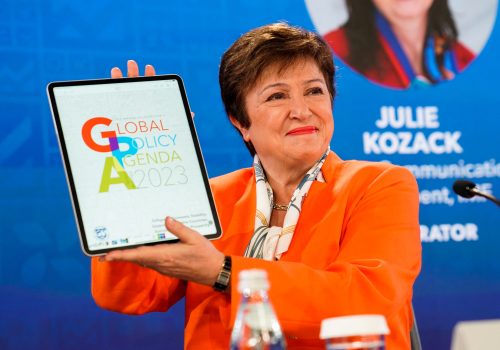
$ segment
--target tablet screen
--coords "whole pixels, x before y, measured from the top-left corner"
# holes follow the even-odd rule
[[[143,78],[79,82],[53,83],[49,85],[49,92],[76,214],[83,248],[88,255],[96,255],[112,249],[175,240],[175,236],[165,229],[164,220],[167,215],[175,218],[209,238],[220,236],[220,229],[196,135],[180,78],[176,76],[158,76],[153,78]]]

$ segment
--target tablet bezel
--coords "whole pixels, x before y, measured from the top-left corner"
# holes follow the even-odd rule
[[[69,156],[63,131],[60,117],[58,112],[54,89],[60,87],[85,86],[90,85],[113,84],[126,84],[132,82],[157,81],[160,80],[176,80],[178,85],[181,96],[193,143],[196,153],[205,188],[213,218],[216,231],[214,234],[204,235],[207,239],[216,239],[222,236],[222,231],[215,203],[209,182],[206,168],[198,138],[191,113],[183,82],[180,76],[175,74],[162,75],[135,77],[83,80],[50,82],[47,86],[47,91],[60,150],[64,165],[67,183],[69,189],[74,215],[77,221],[77,225],[82,251],[88,256],[96,256],[103,255],[113,250],[122,249],[129,249],[145,245],[168,244],[179,242],[180,239],[162,240],[127,246],[112,247],[96,250],[89,249],[80,207]]]

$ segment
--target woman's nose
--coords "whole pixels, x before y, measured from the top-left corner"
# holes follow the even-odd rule
[[[295,97],[290,99],[290,117],[300,119],[309,117],[311,114],[311,112],[307,103],[304,97],[300,96],[301,97]]]

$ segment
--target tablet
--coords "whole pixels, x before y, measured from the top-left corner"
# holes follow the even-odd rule
[[[179,241],[164,226],[165,217],[170,216],[210,239],[216,239],[222,234],[198,140],[181,78],[175,74],[149,77],[56,82],[50,83],[47,89],[68,183],[83,252],[90,256],[106,254],[109,250]]]

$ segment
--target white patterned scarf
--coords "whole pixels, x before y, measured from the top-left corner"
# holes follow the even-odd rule
[[[245,251],[244,256],[249,257],[260,258],[266,260],[279,260],[282,254],[287,251],[292,239],[298,219],[300,214],[303,201],[314,181],[325,182],[321,170],[324,162],[329,152],[329,148],[303,178],[294,192],[290,201],[284,220],[283,227],[269,226],[271,214],[274,203],[273,191],[265,175],[264,170],[256,153],[253,164],[255,172],[256,184],[256,208],[254,233]]]

